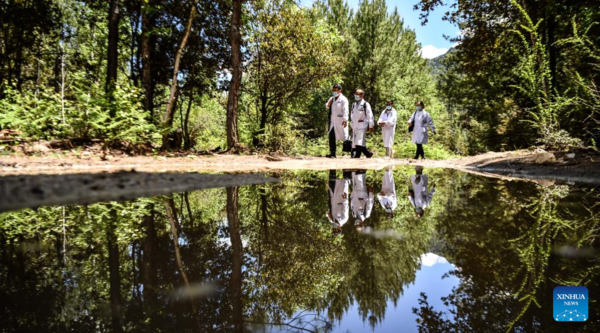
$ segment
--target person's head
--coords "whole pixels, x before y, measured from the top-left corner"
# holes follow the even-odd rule
[[[364,91],[361,89],[357,89],[354,96],[356,101],[362,100],[364,97]]]
[[[342,93],[342,86],[339,84],[334,84],[332,89],[332,93],[334,97],[340,96],[338,95]]]
[[[415,103],[415,105],[417,109],[417,110],[421,111],[419,110],[424,110],[425,108],[424,103],[421,101],[417,101],[419,102]]]
[[[355,220],[354,227],[355,225],[356,230],[360,232],[360,230],[361,232],[364,226],[364,221],[360,219],[356,219],[358,220]]]
[[[409,189],[408,191],[408,195],[409,197],[413,197],[414,199],[414,191],[413,189]]]
[[[422,175],[423,171],[424,168],[421,166],[415,166],[416,174],[418,175]]]
[[[393,100],[389,99],[388,101],[387,99],[387,105],[386,109],[390,110],[392,109],[394,104]]]
[[[418,218],[422,218],[424,213],[424,209],[420,207],[415,207],[415,213]]]

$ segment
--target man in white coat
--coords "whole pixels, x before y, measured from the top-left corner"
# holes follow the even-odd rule
[[[378,125],[382,127],[383,143],[386,150],[386,158],[393,158],[393,153],[394,137],[396,125],[397,117],[397,112],[393,106],[393,100],[388,100],[386,109],[382,112],[380,116],[378,121]]]
[[[342,88],[340,84],[335,84],[332,89],[332,94],[325,106],[329,111],[329,129],[328,133],[330,152],[331,153],[325,157],[336,158],[336,152],[337,148],[336,143],[338,141],[345,141],[348,137],[348,131],[347,124],[349,116],[349,103],[346,97],[342,93]]]
[[[412,137],[412,142],[416,144],[417,147],[415,159],[418,159],[420,155],[424,160],[425,158],[423,144],[428,144],[428,135],[427,126],[432,130],[433,134],[436,134],[435,127],[432,119],[428,112],[425,109],[424,103],[420,101],[415,104],[416,106],[416,110],[413,114],[409,120],[408,125],[413,126]]]
[[[349,220],[349,204],[348,200],[349,184],[350,180],[345,177],[344,179],[337,179],[336,171],[331,169],[329,177],[328,190],[330,197],[330,210],[326,212],[326,216],[331,224],[333,233],[336,234],[341,232],[343,225]]]
[[[366,149],[366,138],[367,132],[372,132],[374,128],[374,118],[370,104],[364,100],[364,91],[360,89],[357,89],[354,96],[355,100],[352,106],[351,117],[353,138],[352,147],[354,151],[354,155],[353,158],[360,158],[363,152],[367,158],[371,158],[373,154]]]
[[[392,216],[393,212],[397,207],[397,199],[395,186],[392,168],[388,168],[385,172],[383,177],[382,188],[381,192],[377,196],[379,202],[388,215],[388,218]]]
[[[360,231],[364,226],[365,220],[370,217],[374,202],[374,194],[372,189],[366,187],[366,171],[358,171],[352,173],[352,182],[351,205],[353,216],[355,219],[355,227]]]
[[[422,175],[423,168],[417,165],[416,170],[416,174],[411,176],[412,190],[409,191],[409,199],[415,210],[415,214],[420,218],[423,216],[425,209],[430,205],[434,195],[435,191],[435,185],[429,192],[427,191],[428,183],[428,176],[423,174]]]

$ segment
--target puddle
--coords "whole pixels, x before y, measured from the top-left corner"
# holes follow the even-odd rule
[[[2,331],[211,332],[464,332],[599,331],[600,307],[595,299],[599,285],[600,188],[493,179],[454,170],[399,167],[384,170],[290,171],[263,176],[243,175],[209,181],[206,175],[135,175],[126,180],[92,179],[85,186],[103,185],[102,195],[67,191],[84,178],[44,178],[22,177],[1,179],[0,247],[0,325]],[[555,286],[586,286],[591,296],[587,323],[557,323],[553,317],[552,293]],[[138,186],[144,189],[124,193],[118,191]],[[31,192],[31,185],[45,193]]]

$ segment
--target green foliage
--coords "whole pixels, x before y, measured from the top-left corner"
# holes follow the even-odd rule
[[[7,98],[0,100],[0,107],[7,111],[0,115],[0,126],[10,128],[21,131],[25,137],[37,139],[76,138],[102,138],[106,141],[126,141],[136,144],[151,142],[156,133],[154,126],[147,121],[148,114],[142,110],[139,100],[139,92],[134,88],[118,86],[114,93],[114,105],[117,110],[116,118],[108,118],[108,109],[112,106],[97,83],[91,83],[84,80],[73,82],[72,93],[66,99],[61,99],[61,95],[47,88],[42,87],[37,95],[30,91],[20,93],[10,87],[6,88]]]

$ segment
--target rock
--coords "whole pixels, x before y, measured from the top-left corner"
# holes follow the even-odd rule
[[[550,179],[536,179],[538,180],[534,180],[540,185],[546,187],[551,186],[555,184],[555,181]]]
[[[34,153],[39,152],[49,152],[51,149],[46,146],[42,144],[37,143],[35,144],[34,144],[25,148],[26,152]]]
[[[534,163],[537,164],[542,164],[549,163],[557,161],[556,160],[555,156],[551,153],[545,152],[539,152],[541,153],[537,153],[534,159]]]
[[[81,158],[87,159],[91,157],[92,155],[92,153],[88,151],[84,151],[83,153],[82,151]]]
[[[198,158],[194,155],[188,155],[186,157],[191,159],[195,159]]]
[[[282,161],[284,160],[280,157],[275,156],[271,156],[267,155],[266,157],[265,155],[265,159],[268,159],[266,160],[273,162],[278,161]]]
[[[570,159],[571,159],[575,158],[576,154],[574,153],[570,153],[566,154],[566,157]]]

